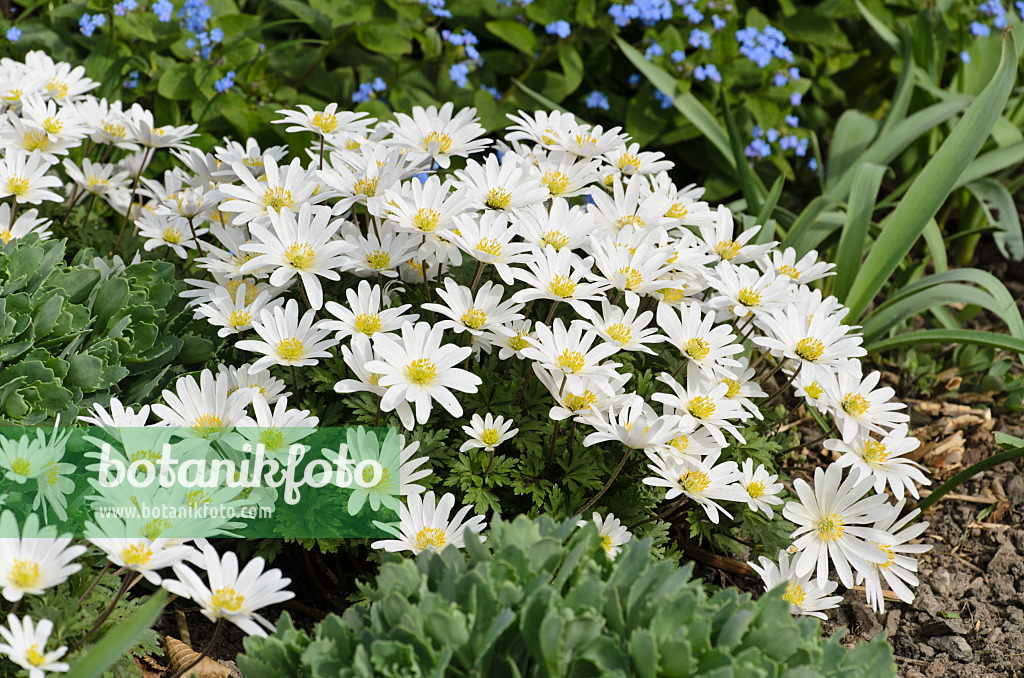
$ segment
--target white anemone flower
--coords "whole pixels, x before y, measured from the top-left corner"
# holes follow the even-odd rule
[[[611,381],[620,363],[602,362],[619,351],[618,345],[608,342],[595,343],[598,339],[597,333],[586,328],[581,321],[573,321],[567,329],[561,318],[555,318],[551,327],[540,323],[535,326],[535,336],[529,339],[531,346],[522,350],[525,356],[537,362],[563,380],[563,385],[559,390],[566,388],[572,392],[578,392],[583,386],[583,379],[589,379],[607,393],[612,394]]]
[[[7,509],[0,517],[0,585],[3,597],[12,603],[21,600],[24,595],[42,595],[48,590],[62,583],[81,569],[81,565],[72,562],[87,551],[85,546],[72,544],[71,536],[58,536],[55,526],[39,527],[39,516],[35,513],[29,513],[21,530],[13,513]]]
[[[611,287],[611,283],[597,277],[589,269],[568,247],[558,249],[549,243],[538,255],[525,263],[525,268],[514,268],[513,275],[527,284],[527,288],[516,293],[513,298],[521,303],[540,299],[546,299],[556,302],[566,301],[577,313],[584,314],[590,307],[587,302],[604,299],[604,291]]]
[[[272,299],[269,291],[262,291],[252,303],[247,303],[247,288],[239,286],[233,298],[226,288],[219,288],[207,303],[198,305],[194,312],[195,318],[204,317],[213,325],[219,327],[217,335],[222,337],[241,333],[252,328],[253,322],[264,308],[276,308],[284,303],[282,299]]]
[[[632,539],[632,535],[611,512],[603,519],[598,512],[593,512],[592,521],[578,520],[577,527],[584,527],[592,523],[596,525],[601,539],[601,545],[610,560],[614,560],[621,551],[623,545],[627,543]]]
[[[754,571],[759,574],[765,585],[765,590],[769,591],[783,584],[787,585],[782,593],[782,598],[790,604],[790,613],[812,616],[825,620],[827,616],[823,611],[836,608],[843,597],[830,595],[838,586],[837,582],[831,581],[821,582],[811,579],[811,573],[806,573],[802,576],[797,576],[786,551],[782,550],[778,555],[778,564],[763,555],[758,560],[758,565],[752,562],[748,563]]]
[[[518,428],[511,428],[514,422],[501,416],[496,417],[489,412],[483,417],[475,412],[471,418],[470,425],[462,427],[463,432],[471,438],[461,445],[460,451],[464,452],[471,449],[481,448],[489,452],[493,452],[495,448],[516,435]]]
[[[507,215],[501,212],[489,211],[480,216],[463,214],[455,218],[455,227],[451,239],[463,251],[484,264],[494,266],[497,273],[505,284],[512,285],[515,281],[511,266],[528,262],[534,258],[534,248],[526,243],[514,242],[513,238],[517,235],[517,229],[511,226]]]
[[[39,204],[44,200],[62,202],[65,198],[47,189],[61,187],[61,179],[48,173],[51,165],[44,160],[39,151],[26,152],[22,150],[5,153],[0,162],[0,198],[13,197],[15,202]]]
[[[252,444],[253,450],[258,445],[263,445],[268,457],[281,457],[288,455],[292,445],[314,433],[319,421],[318,417],[310,415],[309,410],[288,409],[287,398],[282,396],[272,408],[264,398],[253,398],[253,416],[246,416],[239,420],[235,431]]]
[[[274,124],[283,124],[288,125],[284,132],[291,133],[311,132],[326,138],[339,135],[350,134],[366,136],[368,129],[377,121],[366,112],[338,111],[338,103],[330,103],[321,112],[307,105],[297,104],[298,111],[287,109],[277,110],[284,118],[273,121]]]
[[[862,338],[851,332],[852,328],[841,323],[839,319],[813,308],[809,311],[792,303],[787,308],[772,310],[754,322],[767,331],[767,336],[755,336],[752,342],[770,351],[776,357],[795,361],[801,366],[802,374],[820,381],[826,378],[835,371],[847,371],[859,374],[859,363],[850,360],[866,355],[866,350],[861,346]]]
[[[513,153],[508,151],[499,162],[497,155],[493,154],[487,156],[483,164],[471,159],[467,160],[466,168],[455,172],[456,178],[462,182],[462,189],[472,208],[501,212],[519,209],[545,201],[550,195],[548,190],[540,181],[540,172],[536,166]]]
[[[835,264],[818,261],[818,254],[816,250],[811,250],[798,260],[796,250],[792,248],[785,248],[784,250],[772,249],[770,259],[766,257],[758,261],[758,265],[765,271],[773,270],[795,283],[805,284],[835,274]]]
[[[48,653],[45,649],[53,628],[53,621],[44,618],[35,624],[30,616],[26,615],[20,620],[13,614],[8,614],[8,627],[0,626],[0,634],[4,641],[0,646],[0,653],[7,655],[9,659],[24,669],[28,669],[28,678],[43,678],[46,672],[64,673],[70,670],[70,665],[59,661],[67,652],[67,646],[62,646]]]
[[[858,469],[862,474],[873,478],[875,492],[882,493],[888,483],[897,500],[903,500],[905,491],[915,498],[920,497],[916,484],[929,485],[930,481],[923,474],[924,467],[912,460],[904,456],[920,447],[920,442],[917,438],[908,436],[906,423],[895,426],[890,434],[878,440],[865,431],[858,432],[850,443],[835,439],[825,441],[824,447],[843,455],[836,461],[840,466]]]
[[[538,153],[538,164],[541,174],[541,181],[548,190],[552,198],[567,198],[577,196],[587,191],[589,185],[597,179],[601,161],[597,159],[584,160],[575,155],[563,150],[556,150],[546,154]]]
[[[643,398],[634,394],[626,399],[618,406],[612,406],[605,410],[592,409],[590,412],[580,415],[579,420],[596,430],[584,438],[583,445],[587,447],[607,441],[616,441],[631,449],[660,449],[677,436],[689,432],[693,427],[687,427],[681,417],[671,415],[659,417]]]
[[[835,416],[837,425],[845,442],[851,442],[860,431],[869,431],[884,435],[897,426],[909,422],[909,415],[898,411],[905,409],[906,405],[892,400],[896,392],[890,387],[877,388],[881,373],[875,370],[862,379],[859,374],[845,371],[837,374],[823,383],[826,403]]]
[[[777,481],[778,475],[769,473],[764,465],[758,464],[755,469],[753,459],[747,457],[740,467],[743,475],[739,482],[746,492],[746,501],[749,509],[753,511],[760,511],[766,514],[769,519],[773,519],[774,515],[773,505],[780,505],[783,500],[777,495],[783,488],[783,484]]]
[[[670,500],[683,495],[699,504],[713,523],[718,524],[720,512],[731,518],[731,514],[717,502],[721,500],[736,501],[744,501],[746,492],[736,484],[743,474],[734,461],[717,463],[718,455],[714,454],[697,464],[684,463],[671,456],[648,450],[646,453],[650,461],[649,468],[656,475],[643,478],[643,484],[667,488],[665,499]]]
[[[240,571],[237,556],[229,551],[221,558],[210,544],[206,542],[203,546],[201,563],[208,576],[209,584],[205,584],[189,566],[179,563],[172,567],[177,580],[165,579],[161,585],[170,592],[189,599],[199,605],[200,612],[211,621],[222,619],[232,622],[248,634],[263,637],[267,636],[266,630],[273,630],[275,626],[256,613],[258,609],[283,602],[294,597],[293,593],[285,589],[292,581],[282,576],[279,569],[264,570],[264,559],[256,556]]]
[[[735,318],[747,318],[751,313],[760,314],[784,306],[791,298],[791,286],[783,280],[773,271],[764,274],[748,266],[738,266],[722,261],[714,270],[714,274],[708,276],[711,286],[719,293],[708,301],[708,307],[715,309],[724,309]]]
[[[208,368],[201,373],[199,382],[191,375],[179,378],[175,385],[175,392],[165,389],[161,394],[165,404],[158,403],[152,406],[152,413],[166,425],[190,429],[190,434],[203,438],[214,439],[230,429],[242,418],[253,397],[252,389],[237,389],[229,395],[229,381],[222,376],[215,377]]]
[[[425,551],[439,551],[448,546],[464,548],[466,531],[479,534],[486,527],[485,516],[476,515],[466,520],[464,519],[472,507],[463,505],[453,517],[449,518],[450,513],[455,504],[454,494],[448,493],[435,503],[435,494],[431,491],[422,496],[417,494],[408,496],[405,503],[400,506],[400,535],[397,539],[379,540],[371,544],[372,548],[383,549],[390,552],[411,551],[417,555]]]
[[[319,277],[334,280],[340,280],[338,269],[344,269],[347,259],[346,254],[355,250],[354,246],[342,240],[333,239],[340,225],[339,221],[331,222],[331,211],[328,207],[316,208],[303,202],[297,214],[286,208],[278,212],[272,211],[268,213],[271,229],[253,221],[249,226],[253,240],[239,249],[258,254],[242,265],[239,271],[243,274],[266,267],[273,269],[269,283],[275,286],[282,286],[297,275],[301,282],[313,309],[318,310],[323,307],[323,292]]]
[[[347,307],[329,300],[325,305],[325,309],[339,321],[331,321],[331,329],[337,329],[336,339],[343,340],[350,336],[360,334],[370,337],[377,333],[394,333],[406,322],[417,322],[419,314],[405,314],[412,305],[406,304],[393,308],[381,308],[382,290],[379,285],[372,285],[363,279],[355,289],[351,288],[346,289]]]
[[[882,612],[884,608],[883,580],[904,603],[912,603],[915,596],[911,587],[918,585],[916,556],[933,548],[928,544],[913,544],[909,542],[920,537],[928,529],[929,523],[925,522],[909,525],[921,512],[916,509],[900,518],[906,500],[901,500],[872,525],[886,534],[886,539],[872,543],[883,551],[887,557],[885,563],[869,563],[868,567],[858,572],[857,583],[864,582],[867,602],[876,612]]]
[[[412,162],[429,159],[442,168],[448,169],[452,157],[463,157],[485,150],[491,141],[481,137],[487,132],[479,123],[475,108],[463,108],[453,115],[454,106],[453,102],[447,102],[439,108],[432,106],[426,107],[414,106],[410,116],[396,111],[392,137],[383,143],[407,149]]]
[[[100,549],[111,563],[118,567],[140,574],[151,584],[159,586],[162,580],[159,570],[167,568],[198,555],[196,549],[165,537],[150,539],[132,532],[119,518],[100,518],[98,525],[90,522],[86,523],[86,539],[93,545]]]
[[[299,158],[294,158],[289,165],[279,167],[273,155],[264,155],[265,180],[257,180],[241,162],[232,163],[232,169],[244,185],[221,184],[219,190],[230,198],[219,206],[221,212],[238,214],[234,217],[234,224],[244,224],[272,213],[278,213],[284,209],[295,210],[303,204],[322,202],[327,196],[326,192],[316,193],[318,184],[313,173],[302,167]]]
[[[750,243],[762,227],[758,226],[747,230],[734,237],[734,231],[735,227],[732,213],[725,205],[719,205],[714,223],[700,226],[700,236],[707,247],[718,259],[736,264],[752,262],[762,257],[775,246],[775,242],[757,245]]]
[[[381,359],[380,355],[373,349],[370,338],[362,334],[353,334],[351,341],[351,348],[343,343],[340,350],[343,360],[356,377],[355,379],[343,379],[335,383],[334,390],[339,393],[368,392],[382,398],[390,388],[380,385],[379,381],[382,375],[367,369],[366,365],[372,361],[376,361]],[[403,426],[411,431],[415,425],[415,417],[409,402],[401,401],[396,406],[395,410]]]
[[[446,329],[451,329],[458,333],[468,332],[475,337],[479,337],[486,331],[524,318],[520,311],[524,306],[516,300],[502,301],[503,287],[489,281],[480,286],[475,295],[470,288],[460,285],[453,278],[445,278],[443,289],[440,285],[436,290],[438,295],[446,303],[442,304],[429,303],[421,305],[424,310],[434,311],[448,318],[439,322],[436,326]]]
[[[351,466],[357,470],[362,464],[362,482],[356,481],[350,485],[351,493],[347,507],[349,515],[356,516],[367,503],[372,511],[378,511],[382,505],[396,512],[400,512],[400,498],[422,493],[425,488],[415,482],[431,475],[431,468],[419,468],[429,461],[427,457],[414,457],[420,446],[420,441],[414,441],[406,445],[405,437],[392,427],[388,429],[384,440],[380,441],[374,430],[361,427],[350,427],[346,432],[346,448],[341,454],[346,455]],[[382,468],[376,484],[369,485],[375,475],[374,462]],[[335,458],[340,454],[335,452]]]
[[[657,314],[658,325],[667,337],[668,341],[679,350],[690,363],[714,374],[733,377],[740,364],[733,356],[743,350],[742,346],[735,342],[736,337],[729,326],[725,324],[715,325],[714,313],[702,314],[700,306],[697,302],[681,305],[678,316],[671,306],[663,303],[658,305]]]
[[[390,335],[378,334],[373,337],[373,349],[381,358],[367,363],[366,369],[381,375],[377,384],[388,388],[381,401],[381,408],[385,413],[394,410],[402,401],[415,405],[416,419],[420,424],[425,424],[429,418],[434,399],[451,414],[457,417],[462,415],[463,409],[451,390],[475,393],[482,380],[474,374],[455,366],[473,353],[471,347],[460,347],[453,344],[442,344],[443,328],[422,322],[414,324],[408,322],[403,325],[400,339]]]
[[[290,396],[291,392],[286,391],[286,385],[284,381],[275,378],[266,370],[254,372],[251,365],[247,363],[237,367],[222,364],[218,366],[218,379],[226,379],[228,383],[228,391],[229,395],[240,389],[253,389],[253,399],[262,398],[270,405],[274,405],[280,398]]]
[[[657,354],[648,345],[665,341],[666,337],[658,332],[658,327],[651,327],[654,314],[651,310],[638,314],[639,303],[635,297],[632,304],[628,298],[625,311],[620,307],[609,303],[606,298],[602,298],[602,309],[600,313],[588,304],[576,310],[585,318],[584,324],[594,330],[604,339],[617,345],[624,351],[639,351],[654,355]]]
[[[243,340],[236,343],[237,349],[264,354],[252,366],[251,371],[258,372],[266,369],[273,364],[291,367],[315,365],[320,358],[328,358],[331,354],[326,350],[339,342],[329,337],[332,330],[329,321],[315,321],[315,312],[311,309],[306,311],[300,319],[297,300],[290,299],[285,306],[262,310],[258,321],[253,323],[253,330],[260,336],[260,340]]]
[[[741,442],[745,442],[734,421],[747,419],[750,415],[737,402],[726,397],[729,387],[724,383],[715,385],[700,378],[696,367],[692,365],[688,367],[685,387],[667,373],[661,373],[657,378],[671,388],[671,393],[655,393],[651,398],[672,408],[687,419],[690,430],[701,425],[723,448],[727,443],[723,430]]]
[[[32,233],[37,234],[41,242],[47,240],[53,235],[49,229],[52,223],[49,219],[38,218],[38,211],[34,208],[18,214],[13,224],[11,224],[11,205],[5,202],[0,207],[0,246],[5,245],[11,241],[23,238]]]
[[[887,514],[887,495],[881,494],[864,497],[872,484],[870,477],[862,477],[857,470],[852,470],[846,479],[842,480],[843,468],[833,462],[826,470],[815,468],[813,487],[802,479],[794,480],[794,487],[800,501],[788,501],[783,510],[784,517],[797,525],[797,529],[793,532],[794,546],[801,551],[794,561],[794,571],[799,577],[816,570],[818,582],[827,582],[829,561],[833,563],[842,583],[849,588],[854,580],[851,565],[861,572],[872,563],[885,563],[888,555],[869,542],[885,542],[886,532],[867,526]]]

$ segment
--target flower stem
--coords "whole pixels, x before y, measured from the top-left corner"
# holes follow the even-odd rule
[[[581,508],[574,515],[582,515],[598,501],[607,491],[610,487],[612,483],[621,471],[634,448],[627,447],[625,453],[609,478],[601,490]]]
[[[814,445],[823,441],[835,434],[838,430],[838,424],[834,424],[829,430],[820,436],[806,443],[800,443],[778,453],[780,455],[788,453],[804,447],[808,447]]]
[[[80,607],[84,601],[93,590],[100,580],[110,568],[110,563],[108,562],[101,570],[93,581],[83,594],[79,599],[77,605]]]
[[[768,400],[761,404],[761,407],[768,406],[781,396],[784,391],[789,387],[801,371],[803,363],[800,363],[797,368],[789,378]]]
[[[129,202],[126,210],[126,214],[113,249],[110,254],[112,256],[117,253],[127,225],[131,215],[131,211],[134,203],[141,175],[145,168],[149,154],[152,149],[147,148],[141,161],[139,170],[134,178],[132,190]]]

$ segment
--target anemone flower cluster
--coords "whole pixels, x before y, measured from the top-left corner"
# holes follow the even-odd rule
[[[148,424],[149,415],[199,441],[217,441],[244,422],[265,429],[317,426],[319,413],[292,408],[302,374],[338,372],[337,393],[367,393],[385,419],[414,432],[437,420],[463,434],[464,452],[507,450],[527,424],[489,411],[466,411],[466,396],[503,377],[484,361],[524,371],[548,392],[535,406],[540,419],[581,428],[584,446],[624,452],[601,489],[576,515],[596,506],[631,457],[647,470],[636,488],[675,508],[687,504],[717,523],[746,511],[774,519],[787,496],[778,472],[743,454],[744,433],[790,390],[830,422],[827,446],[840,460],[793,484],[795,495],[780,512],[797,526],[789,556],[759,564],[769,586],[788,578],[794,611],[817,614],[832,603],[831,569],[847,587],[863,580],[870,604],[881,607],[885,583],[904,600],[912,599],[919,531],[883,491],[914,495],[926,478],[905,455],[919,444],[907,432],[908,416],[878,372],[862,372],[863,342],[839,301],[810,285],[833,269],[813,253],[781,249],[762,226],[742,228],[728,207],[708,205],[699,186],[676,186],[662,153],[643,151],[620,129],[591,126],[566,113],[519,112],[500,139],[488,139],[473,110],[430,106],[385,122],[332,106],[279,112],[289,131],[309,133],[306,153],[289,158],[288,149],[227,140],[207,153],[184,146],[194,127],[156,127],[150,112],[88,97],[85,76],[38,85],[23,68],[24,94],[6,111],[8,148],[0,168],[0,193],[14,197],[11,220],[21,203],[57,199],[56,159],[84,139],[133,152],[114,166],[67,167],[70,200],[102,198],[134,222],[148,250],[190,258],[204,276],[187,279],[189,305],[249,360],[177,379],[143,416],[114,401],[79,418],[111,429]],[[400,478],[399,523],[383,525],[394,537],[373,543],[378,549],[419,552],[463,545],[467,534],[484,530],[484,517]],[[252,605],[276,598],[237,588],[264,580],[203,548],[189,562],[221,572],[207,585],[181,561],[170,565],[177,578],[167,588],[196,601],[204,611],[259,631]],[[594,519],[610,558],[632,535],[607,511]],[[155,149],[170,148],[179,164],[159,181],[140,178]],[[401,439],[387,454],[419,479],[428,471]],[[112,541],[114,563],[143,565],[138,544]],[[162,568],[184,552],[154,541],[145,560]],[[31,209],[7,227],[7,239],[30,228],[41,229]],[[15,462],[0,455],[0,466],[17,482]],[[387,503],[368,492],[353,503]],[[280,576],[265,578],[270,591],[282,588]]]

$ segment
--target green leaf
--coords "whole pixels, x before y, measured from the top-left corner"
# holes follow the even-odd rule
[[[176,63],[161,75],[157,85],[157,92],[162,96],[173,101],[192,99],[196,94],[196,88],[193,76],[193,71],[190,65],[182,63]]]
[[[908,28],[901,26],[901,52],[904,63],[895,94],[892,98],[891,104],[879,134],[883,136],[892,130],[896,125],[905,119],[915,87],[915,82],[912,40]]]
[[[1005,105],[1013,85],[1016,72],[1016,46],[1012,33],[1005,33],[1004,37],[1003,58],[994,78],[967,110],[959,123],[918,176],[896,208],[883,223],[881,232],[852,286],[847,302],[850,311],[847,317],[852,320],[858,319],[904,258],[946,199],[961,174],[981,148]]]
[[[411,35],[406,31],[402,29],[395,23],[372,23],[359,26],[356,30],[356,35],[358,42],[371,51],[382,54],[395,55],[401,55],[410,53],[412,48]]]
[[[988,177],[968,183],[966,187],[976,199],[982,208],[989,223],[998,228],[993,237],[1002,255],[1018,262],[1024,259],[1024,233],[1022,233],[1020,219],[1014,199],[1004,185],[995,179]]]
[[[744,146],[727,97],[723,92],[722,100],[723,112],[735,165],[738,171],[741,190],[746,202],[746,211],[753,213],[760,212],[760,200],[753,175],[744,153]]]
[[[842,114],[836,124],[828,155],[826,178],[826,184],[830,189],[853,167],[855,162],[863,153],[878,132],[879,122],[855,109],[849,109]]]
[[[559,61],[562,67],[565,78],[566,93],[570,94],[578,88],[583,81],[584,66],[582,58],[574,46],[569,43],[563,43],[559,45],[557,52]]]
[[[512,82],[521,90],[536,101],[550,110],[556,110],[565,113],[569,112],[566,109],[534,90],[515,78],[511,78]]]
[[[665,95],[672,96],[674,107],[695,126],[722,155],[732,168],[736,170],[736,161],[733,155],[728,135],[719,122],[691,92],[675,94],[678,84],[675,78],[662,69],[648,61],[640,52],[618,36],[613,37],[621,50],[648,81]]]
[[[896,348],[924,344],[949,344],[987,346],[1012,352],[1024,356],[1024,340],[1006,335],[977,330],[918,330],[877,341],[865,347],[872,352],[884,352]]]
[[[536,51],[536,36],[527,26],[515,21],[488,21],[484,25],[490,33],[532,58]]]
[[[968,183],[998,172],[1010,167],[1016,167],[1024,162],[1024,142],[1020,142],[982,154],[974,159],[963,172],[953,188],[962,187]]]
[[[861,0],[855,0],[855,4],[867,23],[893,51],[898,53],[900,50],[900,41],[896,34],[882,21],[872,13],[862,4]]]
[[[77,658],[72,662],[70,671],[65,674],[66,678],[100,678],[104,672],[125,655],[145,632],[149,630],[162,613],[163,605],[168,593],[161,589],[156,593],[130,617],[121,624],[112,627],[95,645],[88,649],[84,656]]]
[[[836,285],[833,291],[836,297],[842,301],[847,295],[860,266],[881,181],[888,169],[887,167],[870,163],[864,163],[857,168],[847,209],[846,218],[836,254]]]
[[[762,225],[766,224],[771,217],[780,197],[785,181],[785,177],[780,175],[774,183],[756,219],[756,224]],[[758,237],[762,234],[759,232]]]

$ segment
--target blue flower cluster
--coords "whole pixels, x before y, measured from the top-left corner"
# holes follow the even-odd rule
[[[501,92],[495,87],[490,87],[482,84],[481,87],[482,90],[487,92],[493,97],[496,102],[501,100],[502,96]]]
[[[112,10],[115,16],[124,16],[129,12],[133,11],[138,8],[138,2],[135,0],[123,0],[113,5]]]
[[[91,15],[87,13],[82,15],[79,21],[80,32],[87,37],[92,37],[96,29],[102,27],[106,22],[106,16],[102,14]]]
[[[20,38],[23,32],[18,28],[13,26],[8,29],[5,35],[6,39],[12,43],[16,43]]]
[[[359,85],[357,91],[352,94],[352,101],[355,103],[360,103],[368,101],[377,95],[374,93],[384,92],[387,88],[387,84],[382,78],[377,77],[371,82],[365,82]]]
[[[451,11],[445,8],[445,0],[419,0],[420,4],[427,5],[429,11],[435,16],[443,18],[452,18],[452,14]]]
[[[735,37],[740,44],[740,53],[756,64],[761,68],[765,68],[776,58],[789,63],[793,63],[794,59],[792,52],[786,45],[786,37],[781,31],[771,26],[767,26],[761,31],[753,27],[749,27],[736,31]]]
[[[441,35],[443,40],[456,48],[456,52],[460,57],[464,55],[466,59],[453,64],[449,69],[448,73],[450,80],[460,88],[468,87],[468,75],[474,69],[482,66],[484,62],[477,49],[478,39],[471,31],[464,30],[460,33],[444,30]],[[561,22],[566,24],[566,31],[569,31],[567,22]]]
[[[158,0],[151,5],[151,11],[157,16],[159,21],[163,23],[171,22],[175,7],[170,0]]]
[[[785,122],[789,129],[786,133],[775,128],[770,128],[766,131],[756,124],[752,131],[753,138],[750,144],[745,148],[745,155],[749,158],[758,159],[767,157],[771,155],[773,145],[777,145],[780,151],[793,151],[796,156],[805,157],[807,153],[809,144],[809,138],[800,138],[793,133],[799,126],[799,118],[794,115],[786,115]]]
[[[713,64],[708,64],[704,65],[699,65],[694,69],[693,74],[694,79],[702,82],[706,80],[709,80],[715,83],[719,83],[722,82],[722,77],[716,66]]]
[[[609,101],[606,95],[598,90],[594,90],[588,94],[585,100],[585,105],[590,109],[594,109],[609,110]]]
[[[571,26],[566,20],[558,20],[548,24],[545,28],[546,33],[549,35],[556,35],[562,39],[568,38],[571,33]]]
[[[133,89],[138,87],[139,81],[138,83],[139,73],[136,69],[129,72],[128,77],[124,82],[123,87],[127,89]]]
[[[624,27],[634,20],[639,20],[646,26],[655,26],[659,21],[671,19],[673,14],[672,4],[667,0],[634,0],[628,4],[612,5],[609,9],[609,13],[617,26]]]
[[[225,76],[214,83],[214,89],[219,93],[223,93],[235,85],[234,80],[236,74],[234,70],[228,71]]]
[[[497,4],[498,6],[507,8],[511,7],[515,4],[521,7],[525,7],[531,5],[534,0],[497,0]]]

